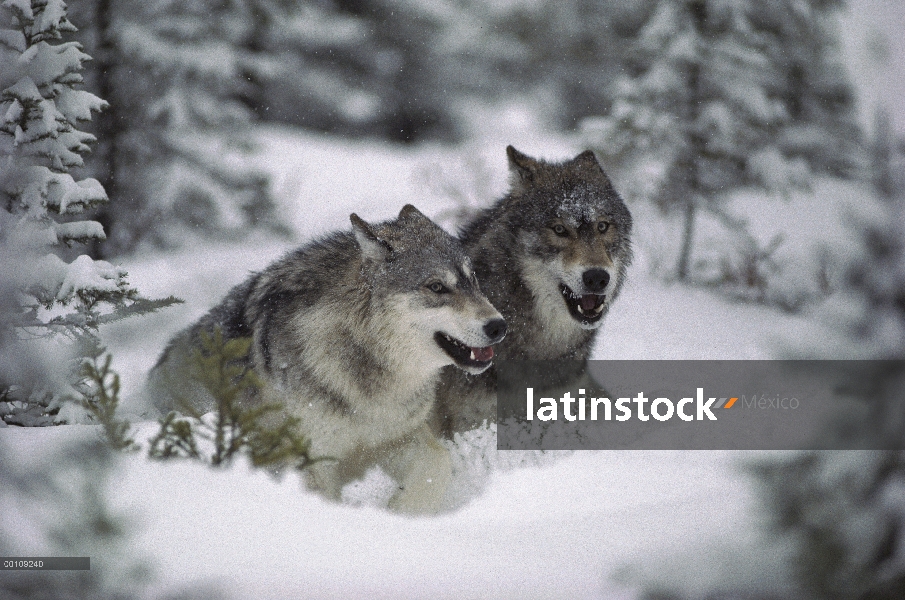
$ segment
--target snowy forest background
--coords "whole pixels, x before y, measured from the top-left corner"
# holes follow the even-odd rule
[[[0,573],[0,598],[397,597],[542,597],[759,599],[776,598],[889,599],[905,597],[905,463],[900,452],[770,453],[605,452],[518,458],[495,451],[492,430],[480,429],[450,445],[457,471],[448,514],[418,521],[383,511],[387,481],[379,472],[344,492],[344,506],[328,505],[302,490],[295,476],[276,481],[238,455],[225,470],[192,461],[151,461],[147,451],[160,426],[130,411],[129,403],[169,337],[205,312],[234,284],[315,235],[346,226],[352,210],[371,220],[391,217],[408,201],[451,230],[506,190],[505,145],[557,161],[592,147],[635,214],[637,255],[625,292],[607,319],[594,358],[905,358],[905,127],[902,30],[905,8],[873,0],[644,0],[631,2],[518,0],[237,0],[232,1],[4,0],[0,3],[0,500],[0,555],[90,555],[91,573]],[[860,393],[877,416],[873,428],[853,435],[902,440],[903,372],[895,368],[873,374]]]

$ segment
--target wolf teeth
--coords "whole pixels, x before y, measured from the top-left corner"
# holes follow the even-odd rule
[[[596,315],[601,313],[604,307],[604,304],[602,304],[591,311],[591,315]],[[582,315],[588,314],[583,309],[581,305],[577,305],[576,308],[578,312]]]
[[[564,297],[569,298],[573,300],[580,300],[580,295],[574,293],[571,289],[564,285],[561,289],[561,293]]]
[[[474,352],[473,349],[470,353],[470,360],[476,360],[476,357]]]
[[[469,347],[463,343],[452,337],[446,334],[443,334],[446,340],[457,347],[465,349]]]

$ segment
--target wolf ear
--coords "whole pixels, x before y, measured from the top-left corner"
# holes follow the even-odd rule
[[[592,172],[605,178],[608,179],[594,152],[590,150],[586,150],[578,155],[570,162],[578,168],[586,170],[586,172]]]
[[[579,165],[594,167],[602,171],[602,168],[599,163],[594,152],[590,150],[586,150],[575,157],[572,162]]]
[[[515,193],[521,192],[531,184],[536,179],[540,165],[538,161],[516,150],[513,146],[509,145],[506,149],[510,169],[512,190]]]
[[[406,204],[401,210],[398,217],[399,220],[410,221],[419,221],[423,223],[428,223],[433,224],[433,221],[432,221],[411,204]]]
[[[362,252],[363,256],[368,259],[380,261],[385,259],[392,249],[387,242],[379,238],[370,225],[364,221],[356,214],[352,213],[349,217],[353,227],[353,232]]]

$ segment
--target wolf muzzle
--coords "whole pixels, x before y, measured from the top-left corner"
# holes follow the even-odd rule
[[[498,343],[503,340],[507,332],[507,325],[504,319],[500,318],[489,320],[484,326],[483,331],[489,340],[489,345],[493,345]]]
[[[604,269],[596,268],[585,271],[582,275],[582,281],[587,293],[596,294],[603,294],[607,287],[610,280],[610,273]]]

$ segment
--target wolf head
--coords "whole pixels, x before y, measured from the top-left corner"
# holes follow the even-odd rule
[[[542,310],[558,319],[564,310],[582,329],[595,329],[600,326],[604,314],[622,286],[625,271],[631,259],[630,238],[632,222],[630,213],[591,151],[585,151],[569,161],[553,164],[531,158],[509,146],[507,150],[513,187],[503,206],[509,229],[518,232],[516,242],[520,247],[522,276]]]
[[[396,220],[370,225],[354,214],[350,216],[354,234],[362,253],[362,275],[367,281],[373,302],[381,302],[387,334],[383,337],[387,343],[395,346],[388,351],[412,353],[407,360],[438,368],[452,363],[473,375],[482,372],[492,364],[493,352],[492,345],[501,341],[506,334],[506,322],[481,292],[469,260],[459,242],[411,205],[405,205]]]

